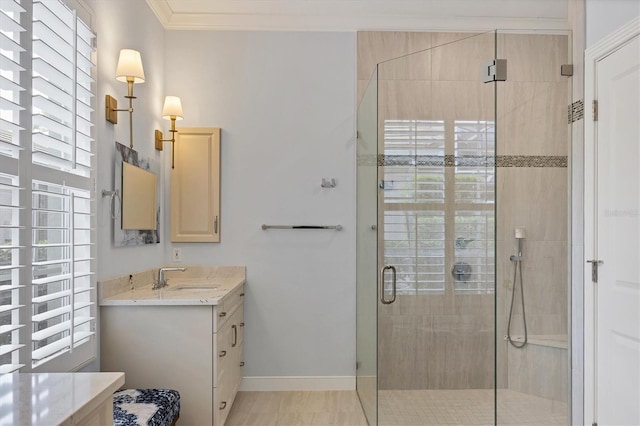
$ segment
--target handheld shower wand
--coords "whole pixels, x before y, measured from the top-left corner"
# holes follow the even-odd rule
[[[506,338],[513,347],[522,348],[527,344],[528,338],[525,310],[523,287],[522,266],[522,241],[525,237],[525,228],[515,228],[515,235],[518,245],[518,251],[517,255],[511,255],[510,259],[514,264],[514,273],[512,294],[509,315],[507,329],[507,334]],[[511,325],[515,298],[517,275],[520,270],[520,288],[522,312],[523,317],[524,335],[524,340],[520,343],[516,343],[511,337]]]

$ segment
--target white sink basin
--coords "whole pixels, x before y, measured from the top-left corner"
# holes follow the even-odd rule
[[[214,290],[219,287],[210,283],[186,283],[182,284],[169,285],[167,290],[172,291],[209,291]]]

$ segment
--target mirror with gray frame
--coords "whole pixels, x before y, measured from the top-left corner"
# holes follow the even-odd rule
[[[158,167],[149,159],[140,157],[137,152],[117,142],[115,142],[115,169],[114,178],[115,190],[121,194],[120,215],[114,221],[114,246],[130,246],[159,243],[159,204]]]

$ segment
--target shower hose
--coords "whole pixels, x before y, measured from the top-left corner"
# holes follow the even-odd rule
[[[511,345],[517,348],[522,348],[527,344],[528,338],[525,310],[523,287],[522,266],[522,255],[520,251],[518,256],[511,255],[510,259],[514,264],[514,269],[513,288],[507,328],[507,339]],[[524,329],[524,340],[520,343],[512,340],[511,335],[511,325],[515,298],[517,277],[519,269],[519,277],[522,312]]]

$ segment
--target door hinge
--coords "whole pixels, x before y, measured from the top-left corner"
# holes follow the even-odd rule
[[[561,65],[561,75],[564,76],[573,76],[574,74],[574,69],[573,64],[565,64]]]
[[[356,363],[356,370],[359,370],[361,365],[361,364],[358,360]]]
[[[598,426],[597,422],[593,422],[592,425],[593,426]]]
[[[593,259],[595,260],[587,260],[587,263],[591,263],[592,277],[592,282],[597,284],[598,280],[598,265],[605,263],[601,260],[597,260]]]
[[[494,59],[483,63],[483,67],[482,71],[483,77],[483,82],[487,83],[495,81],[507,81],[507,59]]]
[[[598,121],[598,102],[597,100],[593,100],[592,103],[592,113],[593,121]]]
[[[360,132],[358,131],[356,131],[356,139],[360,139]]]

